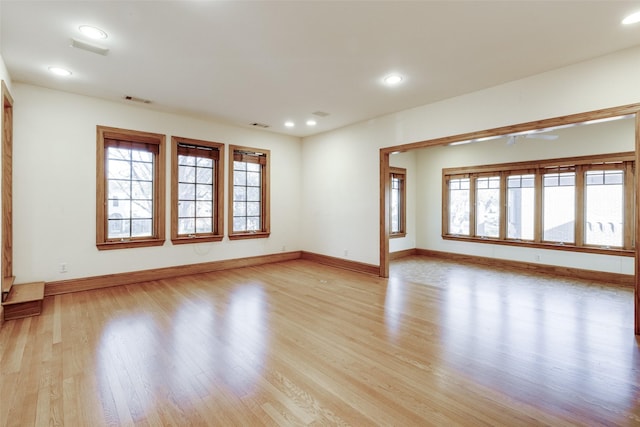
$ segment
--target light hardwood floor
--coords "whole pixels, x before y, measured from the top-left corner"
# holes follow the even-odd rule
[[[470,426],[493,425],[640,425],[640,346],[633,332],[633,290],[580,281],[535,276],[411,257],[392,262],[390,280],[328,267],[302,260],[48,297],[42,316],[6,322],[0,332],[0,426],[68,426],[309,425]]]

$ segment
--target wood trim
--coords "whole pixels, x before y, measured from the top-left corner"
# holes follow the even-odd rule
[[[3,110],[2,117],[2,197],[2,258],[1,273],[2,289],[9,288],[12,286],[5,282],[9,278],[13,277],[13,100],[6,85],[4,80],[0,81]]]
[[[375,265],[328,256],[304,251],[301,251],[301,258],[321,264],[362,273],[379,276],[379,266]]]
[[[401,251],[390,252],[389,256],[390,260],[395,260],[409,256],[415,255],[417,254],[417,250],[416,248],[412,248],[412,249],[401,250]]]
[[[302,254],[298,251],[290,252],[244,258],[216,261],[204,263],[185,265],[105,275],[59,281],[46,282],[45,287],[45,296],[55,295],[132,284],[188,275],[204,273],[265,264],[299,259]]]
[[[172,136],[171,141],[171,206],[170,210],[171,214],[171,239],[173,244],[181,244],[222,241],[224,234],[224,144],[222,143]],[[212,220],[213,232],[204,234],[195,234],[192,236],[178,236],[178,160],[178,143],[185,143],[190,145],[213,148],[218,150],[218,159],[213,159],[215,170],[213,195],[214,210]]]
[[[575,184],[574,205],[575,209],[574,216],[574,239],[575,245],[581,247],[585,245],[585,224],[586,226],[585,217],[585,197],[586,189],[584,176],[585,170],[581,165],[577,165],[575,173]],[[625,245],[623,241],[621,245]],[[624,219],[626,223],[627,218]]]
[[[460,134],[393,146],[382,148],[381,152],[387,153],[396,152],[403,152],[414,149],[432,147],[446,145],[455,142],[496,136],[564,125],[631,114],[637,114],[640,110],[640,103],[634,103],[621,106],[562,116],[538,120],[484,130]]]
[[[159,246],[163,244],[165,239],[166,177],[165,135],[161,134],[102,126],[98,125],[96,131],[96,245],[99,250],[112,249],[122,249],[134,247]],[[150,238],[132,238],[119,241],[107,239],[107,198],[105,160],[105,138],[115,138],[127,141],[142,142],[158,146],[158,153],[155,153],[154,172],[154,215],[153,220],[154,236]]]
[[[416,249],[416,255],[444,259],[455,262],[476,264],[486,266],[493,268],[507,268],[527,271],[532,273],[567,277],[604,282],[614,285],[629,287],[633,286],[634,282],[634,276],[630,275],[589,270],[575,268],[523,262],[470,255],[453,253],[423,249]]]
[[[378,275],[385,278],[389,276],[389,257],[390,213],[389,205],[390,201],[390,183],[387,178],[390,172],[390,168],[389,159],[390,153],[381,148],[379,162],[380,173],[379,180],[379,255],[380,261]]]
[[[634,293],[634,331],[636,335],[640,335],[640,173],[635,172],[635,192],[634,196],[635,202],[635,270]],[[640,161],[640,114],[636,114],[635,151],[635,166],[636,172]]]
[[[390,238],[406,237],[406,230],[406,175],[407,173],[405,168],[394,167],[390,167],[389,179],[391,180],[393,175],[400,175],[400,213],[399,217],[400,227],[400,231],[396,233],[390,232]],[[391,215],[391,210],[389,210],[389,215]]]

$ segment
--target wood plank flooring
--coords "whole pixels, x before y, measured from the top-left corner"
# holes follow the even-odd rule
[[[0,329],[0,426],[259,426],[263,425],[302,426],[393,426],[640,425],[640,345],[633,333],[633,290],[596,283],[548,278],[449,263],[422,257],[410,257],[392,262],[390,279],[383,279],[300,260],[75,293],[46,298],[42,316],[9,321]]]

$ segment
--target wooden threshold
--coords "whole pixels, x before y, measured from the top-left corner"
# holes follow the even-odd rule
[[[15,319],[32,316],[36,316],[40,314],[42,310],[42,305],[44,297],[44,290],[45,286],[44,282],[33,282],[31,283],[16,285],[12,287],[8,297],[2,304],[4,311],[3,317],[5,321]]]

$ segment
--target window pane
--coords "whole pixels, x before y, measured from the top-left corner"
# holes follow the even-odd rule
[[[127,180],[113,180],[111,178],[108,182],[108,199],[129,199],[131,196],[131,181]]]
[[[247,216],[246,215],[246,202],[234,202],[233,208],[234,216],[241,217]]]
[[[534,174],[530,175],[517,175],[509,176],[507,181],[508,185],[507,200],[507,236],[509,239],[534,240],[535,189],[534,186]]]
[[[131,177],[131,162],[127,161],[117,160],[108,160],[107,169],[107,179],[124,179],[129,180]]]
[[[153,206],[152,201],[136,200],[131,201],[131,217],[134,218],[146,218],[144,219],[152,218]]]
[[[197,166],[203,168],[213,168],[214,163],[213,160],[214,159],[202,157],[198,157],[197,160]]]
[[[247,196],[246,197],[248,201],[260,201],[260,197],[261,193],[260,188],[256,187],[248,187],[247,189],[246,187],[246,192]]]
[[[233,231],[245,231],[247,230],[246,223],[246,217],[242,216],[243,217],[234,217],[233,220]]]
[[[212,211],[213,205],[212,201],[197,201],[196,203],[196,207],[195,216],[199,218],[204,218],[208,217],[210,220],[212,216]]]
[[[153,162],[153,153],[146,151],[136,150],[132,150],[131,153],[131,157],[132,161],[137,162],[146,162],[150,163]]]
[[[153,183],[149,181],[137,181],[139,182],[134,181],[132,184],[132,199],[142,199],[153,200]]]
[[[181,165],[193,166],[196,164],[196,160],[197,159],[192,156],[180,155],[178,155],[178,164]]]
[[[152,220],[150,219],[141,220],[142,219],[131,220],[131,237],[147,237],[152,235]]]
[[[461,179],[454,179],[450,180],[449,190],[449,234],[468,235],[470,234],[469,223],[470,201],[470,193],[469,186],[470,182],[469,178],[463,178]]]
[[[212,232],[212,223],[211,218],[200,218],[196,219],[196,232],[199,233],[208,233]]]
[[[203,184],[212,184],[213,182],[213,169],[211,168],[206,168],[198,167],[197,172],[197,182]]]
[[[240,187],[234,186],[234,201],[243,201],[247,199],[246,191],[246,187]]]
[[[185,201],[183,200],[178,203],[178,216],[181,218],[191,217],[195,217],[195,202],[191,201]]]
[[[247,231],[259,231],[260,229],[260,217],[247,217]]]
[[[543,240],[553,242],[574,243],[575,239],[574,233],[575,229],[575,173],[569,172],[567,173],[559,173],[545,174],[543,178]]]
[[[500,202],[500,177],[487,177],[476,179],[476,235],[483,237],[499,237],[499,227],[500,221],[499,214],[500,210],[499,206]]]
[[[130,222],[127,218],[126,220],[122,219],[108,219],[108,238],[126,238],[130,237]]]
[[[108,217],[111,218],[117,217],[120,218],[131,218],[131,202],[128,198],[123,200],[109,200],[107,212]]]
[[[132,162],[132,179],[134,180],[147,181],[151,181],[153,177],[153,165],[150,163]]]
[[[185,234],[194,234],[195,232],[195,220],[192,218],[182,218],[178,220],[178,234],[184,235]]]
[[[181,184],[183,183],[179,184],[178,189],[179,194],[178,196],[179,200],[194,200],[196,199],[195,195],[196,191],[195,188],[196,188],[195,184]]]
[[[112,147],[108,147],[107,152],[107,158],[110,159],[116,159],[125,160],[129,161],[131,158],[131,150]]]
[[[255,187],[260,186],[260,173],[252,172],[248,172],[247,175],[247,185],[249,186],[253,186]]]
[[[195,181],[196,168],[195,167],[187,166],[179,166],[178,179],[179,182],[186,183],[194,183]]]
[[[213,196],[213,189],[212,185],[201,184],[197,184],[196,187],[196,195],[197,200],[212,200]]]
[[[585,202],[585,244],[594,245],[616,247],[622,247],[624,243],[624,175],[623,170],[613,170],[611,171],[587,171],[585,178],[586,183]]]

